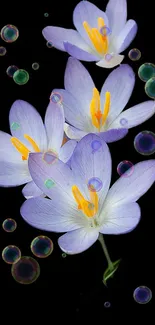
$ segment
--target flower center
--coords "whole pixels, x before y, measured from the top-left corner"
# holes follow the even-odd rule
[[[83,22],[83,26],[91,41],[96,50],[99,54],[104,55],[108,52],[108,40],[107,36],[101,33],[100,31],[103,30],[103,26],[105,29],[105,23],[103,18],[99,17],[98,20],[98,28],[91,28],[89,25],[86,21]]]
[[[87,201],[81,193],[79,189],[76,185],[73,185],[72,188],[72,192],[75,200],[78,206],[78,209],[82,210],[82,211],[86,216],[90,218],[94,216],[98,211],[98,196],[96,192],[94,191],[89,191],[90,199],[90,201]]]
[[[18,138],[14,137],[13,136],[10,140],[11,142],[19,153],[22,155],[22,160],[27,160],[29,155],[30,151]],[[35,152],[40,152],[40,150],[38,146],[35,142],[29,135],[25,134],[24,133],[24,138],[28,140],[28,141],[32,146]]]
[[[99,133],[100,131],[101,126],[103,126],[107,118],[110,108],[110,104],[111,96],[110,92],[106,92],[105,95],[105,102],[103,110],[103,114],[101,111],[100,106],[100,96],[98,90],[95,88],[93,88],[93,94],[92,99],[90,103],[90,111],[92,122],[92,124],[98,129]]]

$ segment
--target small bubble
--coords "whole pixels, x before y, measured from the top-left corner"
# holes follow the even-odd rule
[[[10,43],[15,42],[19,36],[19,32],[16,26],[8,24],[9,25],[4,26],[1,30],[1,37],[5,42]]]
[[[0,56],[4,56],[5,55],[7,51],[5,47],[1,46],[0,47]]]
[[[104,303],[104,307],[107,308],[111,307],[110,301],[109,303],[108,301]]]
[[[18,69],[13,75],[13,79],[15,82],[16,83],[19,85],[23,85],[27,83],[29,79],[29,75],[27,71],[22,69]]]
[[[44,17],[49,17],[49,14],[48,13],[44,13]]]
[[[95,206],[93,203],[89,203],[88,206],[89,211],[90,210],[94,210]]]
[[[94,177],[90,179],[89,180],[87,185],[89,190],[93,192],[98,192],[102,189],[103,185],[102,181],[98,178],[96,177]]]
[[[13,264],[18,262],[18,261],[21,257],[21,253],[20,249],[16,246],[12,245],[8,245],[10,246],[5,247],[2,252],[2,257],[4,261],[8,264]]]
[[[140,50],[139,50],[136,48],[132,49],[131,49],[128,54],[128,57],[133,61],[137,61],[141,58],[141,54]]]
[[[39,68],[39,64],[36,62],[32,64],[33,71],[34,70],[38,70]]]
[[[11,232],[15,231],[16,227],[17,229],[17,224],[15,220],[10,218],[6,218],[8,219],[5,219],[2,225],[3,229],[7,232]]]
[[[102,143],[100,141],[96,140],[94,140],[93,142],[92,140],[91,147],[92,148],[94,152],[99,150],[102,146]]]
[[[62,253],[62,257],[65,258],[66,258],[67,254],[66,253]]]
[[[145,91],[148,97],[153,98],[151,99],[155,99],[155,77],[154,77],[150,79],[146,82],[145,87]]]
[[[140,286],[138,287],[134,290],[133,297],[136,302],[140,304],[145,304],[149,302],[152,298],[152,292],[148,287],[144,286]]]
[[[30,284],[37,280],[40,274],[40,267],[38,263],[34,258],[28,256],[24,256],[20,258],[20,259],[17,263],[13,264],[11,268],[11,272],[14,279],[16,281],[21,284]]]
[[[102,27],[101,26],[100,33],[102,36],[109,36],[111,33],[110,27],[109,29],[106,25]]]
[[[62,103],[62,97],[59,93],[55,92],[52,92],[50,97],[50,101],[54,103],[58,103],[58,104]]]
[[[104,57],[107,62],[111,61],[111,60],[113,57],[113,53],[107,53]]]
[[[18,67],[14,65],[10,66],[9,66],[6,71],[7,75],[12,78],[14,74],[18,69]]]
[[[53,47],[53,43],[51,41],[47,41],[46,45],[48,48],[52,48]]]
[[[128,124],[128,120],[124,118],[123,117],[120,121],[120,123],[123,127],[124,126]]]
[[[134,142],[134,146],[136,151],[141,154],[144,155],[148,156],[153,154],[155,151],[155,134],[153,132],[149,131],[142,131],[135,137]]]
[[[55,184],[53,180],[52,179],[48,179],[44,182],[45,185],[48,189],[52,188]]]
[[[125,161],[120,162],[117,167],[117,172],[121,177],[123,174],[123,177],[127,177],[131,176],[134,170],[134,165],[132,164],[133,163],[127,160],[123,160]]]
[[[49,237],[40,235],[40,236],[37,237],[33,239],[33,241],[31,243],[31,250],[33,254],[37,257],[41,258],[45,258],[49,256],[53,251],[53,243],[51,239]]]
[[[44,152],[42,157],[43,161],[50,165],[51,164],[55,164],[53,163],[57,162],[58,158],[58,155],[55,151],[49,150],[45,152]]]
[[[155,65],[151,63],[146,63],[142,65],[141,65],[138,71],[138,75],[141,80],[145,82],[146,82],[151,78],[155,76]]]
[[[11,125],[11,129],[16,131],[16,130],[20,128],[20,124],[16,123],[18,122],[13,122]]]

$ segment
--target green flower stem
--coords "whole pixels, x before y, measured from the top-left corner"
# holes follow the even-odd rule
[[[100,232],[98,239],[101,244],[102,247],[107,260],[109,269],[112,271],[114,268],[113,264],[111,260],[106,246],[104,240],[103,236]]]

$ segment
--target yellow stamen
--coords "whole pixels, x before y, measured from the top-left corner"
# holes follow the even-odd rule
[[[74,198],[78,205],[78,209],[81,209],[86,216],[88,217],[92,217],[97,213],[98,209],[98,196],[96,192],[90,192],[90,201],[87,201],[81,193],[80,191],[76,185],[73,185],[72,187],[72,191]]]
[[[40,152],[40,150],[38,146],[35,142],[29,135],[25,134],[24,133],[24,138],[25,138],[29,141],[33,148],[35,152]]]
[[[91,41],[96,50],[99,54],[103,54],[103,55],[107,53],[108,49],[108,39],[106,35],[105,36],[100,33],[101,28],[105,26],[104,19],[100,17],[98,19],[98,29],[96,28],[91,28],[87,22],[85,21],[83,22],[83,26]]]
[[[30,150],[28,150],[26,146],[20,141],[15,137],[13,137],[9,140],[11,140],[11,142],[19,153],[22,155],[22,160],[27,160],[28,158],[28,157]]]
[[[106,92],[105,95],[105,102],[103,111],[102,120],[102,124],[103,126],[107,118],[110,108],[111,96],[110,92]]]

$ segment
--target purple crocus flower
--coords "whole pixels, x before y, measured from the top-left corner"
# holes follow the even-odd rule
[[[151,100],[143,102],[122,112],[129,100],[133,90],[135,82],[135,75],[132,69],[129,65],[123,64],[113,70],[105,81],[101,90],[100,95],[89,73],[82,63],[74,58],[70,57],[68,60],[64,78],[64,83],[65,89],[56,89],[55,91],[61,95],[66,119],[65,130],[66,135],[71,139],[79,140],[88,133],[95,133],[104,139],[108,143],[116,141],[124,137],[127,133],[129,128],[135,127],[150,118],[155,112],[155,102]]]
[[[91,246],[99,239],[105,252],[111,272],[115,270],[117,262],[113,263],[111,262],[104,244],[102,234],[111,234],[115,235],[129,233],[136,227],[140,220],[141,213],[139,205],[135,202],[147,192],[155,180],[155,160],[151,160],[145,161],[135,164],[133,173],[128,177],[124,177],[128,171],[115,182],[109,190],[111,178],[111,156],[107,145],[101,138],[94,134],[88,134],[77,145],[71,158],[71,168],[66,164],[59,160],[53,165],[46,165],[42,158],[42,153],[34,154],[30,154],[29,163],[29,169],[32,177],[37,186],[52,200],[40,197],[27,200],[22,206],[20,212],[25,221],[34,227],[43,230],[55,232],[67,232],[58,239],[58,243],[62,251],[68,254],[77,254],[86,250]]]
[[[62,27],[48,26],[43,29],[43,35],[47,41],[52,42],[54,47],[62,51],[66,51],[72,56],[80,60],[87,61],[96,61],[98,66],[106,68],[111,68],[120,64],[125,56],[119,54],[122,52],[128,47],[134,38],[137,32],[137,25],[135,21],[131,19],[127,21],[127,0],[110,0],[107,5],[105,13],[89,1],[82,1],[78,3],[73,12],[73,21],[74,25],[77,30],[61,28]]]
[[[55,156],[55,159],[59,158],[66,162],[69,160],[77,143],[76,141],[69,141],[61,147],[64,133],[64,114],[63,107],[58,104],[50,102],[47,108],[45,116],[45,125],[44,125],[41,117],[34,107],[25,101],[21,100],[16,100],[13,104],[10,110],[9,116],[10,130],[12,135],[6,133],[0,130],[0,186],[9,187],[17,186],[28,183],[22,190],[24,196],[27,198],[43,194],[33,181],[30,175],[28,167],[29,152],[43,152],[45,156],[47,152]]]

